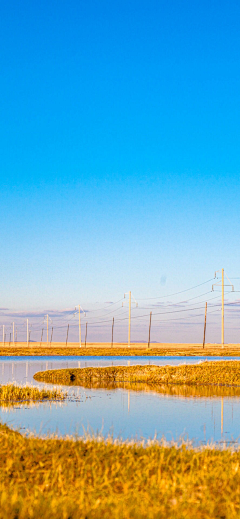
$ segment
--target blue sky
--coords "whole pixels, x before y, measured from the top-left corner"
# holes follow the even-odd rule
[[[238,2],[208,1],[195,2],[159,1],[68,1],[16,2],[3,0],[0,7],[1,73],[0,96],[1,124],[0,128],[1,224],[1,307],[28,314],[32,312],[64,311],[80,303],[88,309],[104,306],[106,301],[119,301],[127,290],[131,290],[137,299],[160,297],[180,291],[212,278],[216,269],[224,267],[229,277],[239,277],[239,196],[240,188],[239,122],[240,118],[239,33],[240,7]],[[186,340],[190,337],[187,323],[183,320],[174,334],[171,329],[164,332],[164,340]],[[202,337],[202,328],[197,326],[190,334]],[[238,340],[238,330],[228,340]]]

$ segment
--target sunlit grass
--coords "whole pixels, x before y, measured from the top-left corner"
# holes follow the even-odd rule
[[[35,373],[34,378],[39,381],[70,385],[84,385],[87,383],[97,383],[104,384],[125,382],[132,383],[144,383],[153,388],[160,385],[190,385],[199,386],[203,385],[230,386],[240,386],[240,362],[236,361],[221,361],[217,362],[205,362],[193,365],[167,366],[144,365],[130,366],[117,366],[102,368],[97,368],[99,367],[52,370]]]
[[[199,519],[231,519],[238,518],[240,513],[240,452],[210,448],[198,449],[163,445],[155,443],[146,446],[93,439],[81,440],[40,439],[23,437],[18,433],[14,433],[5,426],[0,426],[0,519],[24,519],[33,518],[56,519],[144,519],[161,519],[165,518],[176,519],[190,518]]]
[[[5,385],[0,385],[0,406],[10,406],[16,403],[25,403],[41,401],[50,400],[62,400],[66,397],[63,392],[57,389],[50,390],[46,389],[39,389],[33,386],[18,386],[14,384],[9,384]]]
[[[74,346],[73,347],[69,346],[67,348],[63,346],[46,347],[44,346],[40,347],[32,343],[28,348],[23,346],[13,347],[14,346],[2,347],[0,345],[0,356],[47,356],[51,355],[62,356],[131,356],[212,356],[240,356],[240,348],[238,345],[234,346],[227,346],[222,349],[222,347],[208,344],[204,350],[201,346],[190,345],[188,346],[184,345],[174,346],[172,345],[159,347],[155,347],[147,349],[147,345],[137,347],[133,346],[129,348],[125,347],[98,347],[90,346],[81,348]]]

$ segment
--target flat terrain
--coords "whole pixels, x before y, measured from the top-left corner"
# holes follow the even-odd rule
[[[51,355],[64,356],[151,356],[240,356],[240,344],[226,344],[223,349],[220,344],[206,344],[204,350],[202,344],[194,343],[187,343],[183,344],[177,343],[154,343],[148,348],[146,343],[132,343],[129,349],[127,344],[114,344],[112,348],[110,343],[88,343],[85,348],[84,343],[80,349],[79,343],[68,343],[68,346],[64,343],[31,343],[27,344],[23,342],[21,343],[7,343],[0,345],[0,356],[47,356]]]

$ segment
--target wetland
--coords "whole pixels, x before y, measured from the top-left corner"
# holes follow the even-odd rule
[[[84,435],[85,430],[97,435],[100,430],[102,435],[124,440],[158,438],[164,437],[169,441],[173,440],[177,441],[183,437],[188,438],[195,445],[202,445],[211,442],[220,445],[237,445],[239,436],[240,410],[239,402],[240,394],[238,367],[238,360],[231,358],[227,362],[218,358],[193,358],[121,357],[87,357],[83,360],[78,358],[40,357],[16,357],[11,359],[3,357],[0,361],[1,379],[6,383],[31,384],[39,389],[62,390],[66,391],[66,399],[59,401],[40,401],[37,406],[12,406],[11,410],[0,406],[0,416],[2,421],[26,434],[32,433],[43,436],[54,433],[60,437],[66,435]],[[55,373],[65,374],[61,380],[52,379],[49,384],[49,370]],[[188,383],[191,372],[193,379],[197,372],[201,374],[201,383]],[[101,377],[93,377],[94,370],[101,373]],[[42,380],[36,380],[40,371]],[[70,379],[65,377],[69,369]],[[160,371],[165,379],[159,379]],[[127,373],[133,373],[132,377],[126,377]],[[76,378],[76,374],[81,374],[80,379]],[[107,378],[102,375],[107,372]],[[136,378],[136,364],[138,374]],[[75,378],[71,380],[73,373]]]
[[[234,519],[240,516],[240,453],[238,440],[240,417],[240,362],[234,358],[226,360],[207,358],[168,358],[144,357],[101,358],[85,357],[84,362],[78,358],[36,357],[0,358],[1,383],[0,392],[0,415],[2,423],[0,427],[0,493],[1,519],[28,519],[37,517],[47,519],[152,519],[193,517],[197,519]]]

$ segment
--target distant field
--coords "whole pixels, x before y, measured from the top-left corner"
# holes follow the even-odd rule
[[[130,349],[126,343],[114,343],[113,347],[108,343],[88,343],[85,348],[84,343],[80,349],[78,342],[65,344],[60,342],[51,344],[34,342],[28,344],[25,342],[19,342],[14,345],[10,342],[0,346],[0,356],[20,356],[31,355],[46,356],[50,355],[69,356],[141,356],[207,356],[240,356],[240,344],[226,344],[223,349],[221,344],[205,344],[204,350],[201,343],[187,343],[183,344],[177,343],[151,343],[149,350],[146,343],[131,343]]]

